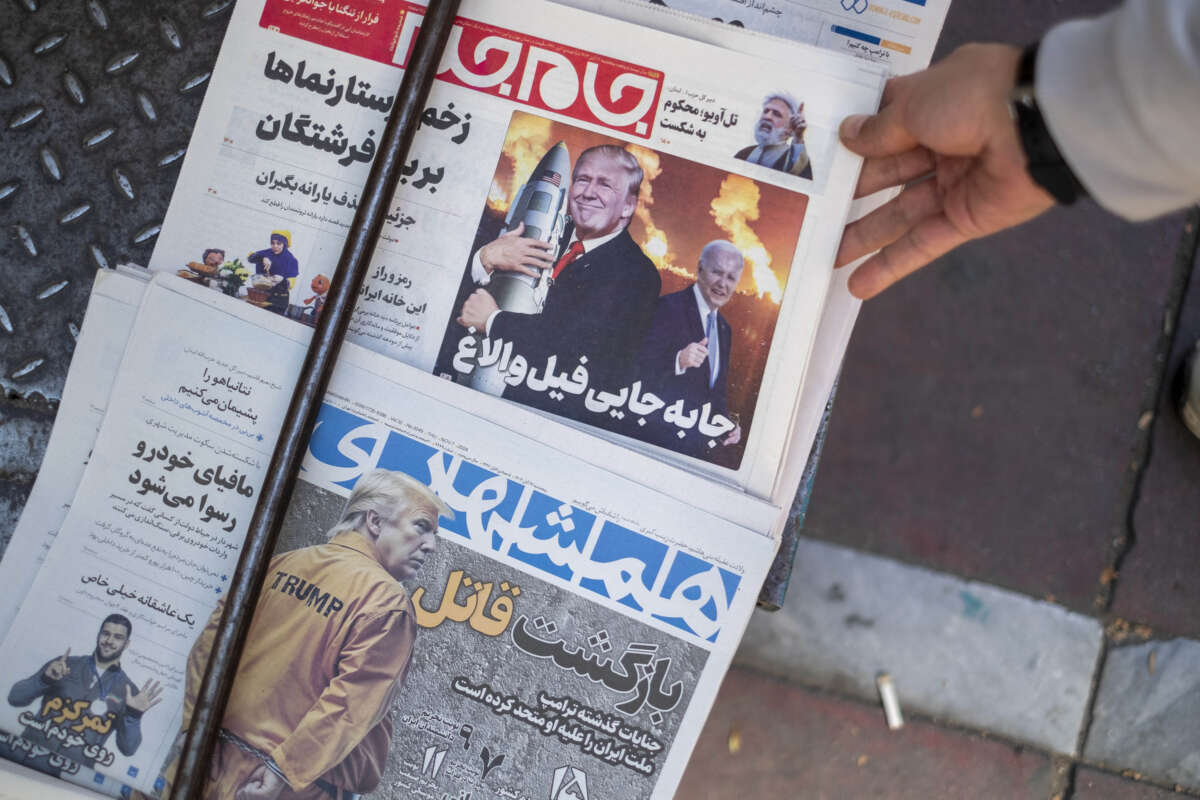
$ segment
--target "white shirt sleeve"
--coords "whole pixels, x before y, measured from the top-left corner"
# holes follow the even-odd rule
[[[1038,55],[1035,91],[1048,128],[1068,164],[1093,198],[1109,211],[1131,220],[1147,219],[1190,204],[1200,198],[1200,160],[1195,153],[1195,140],[1200,130],[1200,3],[1195,0],[1127,0],[1120,7],[1098,18],[1067,22],[1052,29],[1043,39]]]
[[[490,274],[483,265],[478,251],[476,251],[471,262],[471,277],[475,284],[482,286],[490,283]]]

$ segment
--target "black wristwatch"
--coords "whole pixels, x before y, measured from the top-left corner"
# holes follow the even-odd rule
[[[1020,140],[1028,161],[1027,168],[1034,182],[1046,190],[1060,204],[1068,205],[1088,194],[1062,156],[1046,125],[1035,95],[1034,82],[1038,49],[1038,42],[1024,49],[1018,64],[1015,85],[1010,95],[1010,110],[1017,124]]]

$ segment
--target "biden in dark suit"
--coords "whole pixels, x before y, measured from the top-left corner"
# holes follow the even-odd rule
[[[742,272],[744,262],[741,252],[730,241],[717,240],[707,244],[702,251],[698,266],[696,282],[685,289],[659,298],[649,329],[640,352],[638,369],[644,383],[669,404],[682,399],[689,410],[709,402],[712,415],[728,415],[726,392],[731,361],[731,326],[719,311],[733,295]],[[679,436],[680,428],[659,421],[640,437],[665,447],[697,457],[712,458],[710,443],[694,428],[684,431],[684,437]],[[735,427],[719,444],[730,445],[740,441],[740,427]]]

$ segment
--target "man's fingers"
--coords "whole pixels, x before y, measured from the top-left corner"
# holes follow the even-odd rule
[[[554,261],[549,252],[543,249],[535,249],[531,248],[523,252],[520,260],[525,266],[544,267],[548,268],[553,266]],[[539,242],[536,244],[544,244]]]
[[[917,146],[918,142],[903,124],[902,105],[898,103],[884,107],[876,115],[853,115],[843,120],[839,129],[839,135],[843,144],[852,151],[866,157],[877,157],[893,155],[910,150]]]
[[[125,700],[126,704],[139,708],[144,712],[161,702],[162,686],[153,679],[149,679],[143,686],[141,692],[135,696],[129,686],[125,685]]]
[[[894,242],[910,231],[923,220],[941,210],[941,202],[934,181],[926,181],[905,189],[900,195],[858,220],[846,226],[834,266],[843,266]]]
[[[850,276],[848,288],[853,295],[861,299],[869,299],[903,278],[940,256],[965,242],[969,238],[955,228],[942,213],[923,221],[902,237],[860,265]]]
[[[889,187],[900,186],[932,172],[935,166],[934,156],[927,148],[918,147],[896,155],[865,159],[855,193],[855,197],[863,197]]]

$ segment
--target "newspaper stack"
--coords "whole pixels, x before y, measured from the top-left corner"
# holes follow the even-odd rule
[[[280,546],[258,606],[210,778],[211,797],[231,797],[242,786],[306,797],[670,798],[772,562],[830,379],[809,376],[841,226],[850,208],[859,161],[836,143],[837,120],[876,107],[886,71],[870,63],[622,4],[588,3],[609,18],[553,4],[531,3],[468,0],[461,9],[308,451]],[[243,0],[235,10],[147,276],[127,269],[99,274],[42,470],[0,570],[2,652],[0,750],[11,760],[114,796],[167,794],[216,620],[302,359],[422,15],[416,3]]]

